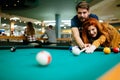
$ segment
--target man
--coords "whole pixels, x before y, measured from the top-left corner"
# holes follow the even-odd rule
[[[49,25],[47,28],[47,29],[43,35],[42,34],[41,38],[45,36],[46,34],[48,38],[48,43],[56,43],[57,42],[56,37],[56,35],[55,30],[54,30],[52,25]]]
[[[80,36],[81,36],[82,25],[86,19],[91,18],[89,17],[94,18],[98,19],[98,18],[95,14],[91,14],[89,10],[89,4],[87,2],[83,1],[81,2],[76,5],[76,9],[77,15],[74,16],[71,20],[71,29],[73,37],[75,40],[75,41],[77,44],[81,49],[85,47],[85,45],[82,40]]]

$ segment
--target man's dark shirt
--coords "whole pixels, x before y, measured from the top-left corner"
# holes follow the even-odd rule
[[[76,27],[78,28],[80,33],[81,33],[82,29],[83,22],[80,21],[77,15],[75,15],[71,20],[71,28]],[[93,14],[91,14],[90,13],[89,18],[94,18],[98,20],[99,20],[97,15]],[[80,35],[81,37],[81,34]]]
[[[82,26],[83,22],[82,22],[78,19],[77,15],[75,16],[71,19],[71,28],[74,27],[78,27],[79,30]],[[94,14],[90,14],[89,17],[90,18],[96,18],[98,21],[98,16]]]

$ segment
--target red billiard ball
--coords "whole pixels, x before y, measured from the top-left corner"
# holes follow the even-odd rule
[[[114,47],[116,48],[113,48],[113,52],[116,53],[118,53],[120,51],[118,47]]]
[[[36,59],[39,64],[43,66],[46,66],[51,63],[52,59],[52,57],[50,53],[51,52],[45,51],[41,51],[37,53],[39,54],[36,55]]]

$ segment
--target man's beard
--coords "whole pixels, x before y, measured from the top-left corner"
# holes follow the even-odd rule
[[[81,17],[78,19],[82,22],[86,21],[87,19],[88,18]]]

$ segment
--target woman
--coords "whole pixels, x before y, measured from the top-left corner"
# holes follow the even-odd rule
[[[32,23],[31,22],[27,22],[27,28],[26,26],[24,34],[26,37],[28,42],[31,42],[36,41],[35,34],[35,30]]]
[[[119,47],[120,38],[120,34],[119,33],[113,26],[108,24],[109,23],[101,23],[97,20],[93,18],[89,18],[91,19],[86,20],[84,24],[83,23],[82,37],[83,41],[85,44],[89,44],[89,43],[92,45],[87,48],[86,49],[86,53],[90,53],[94,52],[94,50],[100,46],[109,47]]]

